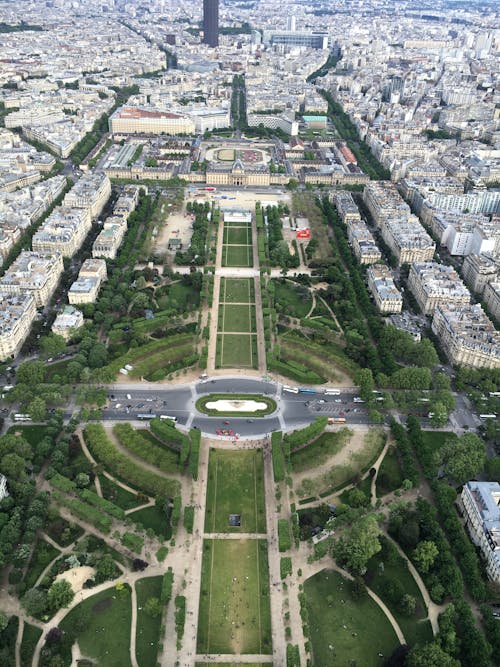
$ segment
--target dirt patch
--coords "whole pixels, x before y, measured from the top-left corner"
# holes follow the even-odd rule
[[[78,593],[82,590],[84,582],[95,574],[95,568],[88,566],[81,566],[73,568],[62,573],[57,576],[55,580],[66,579],[70,583],[74,593]]]

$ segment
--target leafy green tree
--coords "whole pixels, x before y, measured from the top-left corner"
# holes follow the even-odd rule
[[[2,457],[0,464],[0,469],[7,478],[17,481],[22,481],[26,476],[26,464],[25,460],[15,453],[9,453]]]
[[[379,540],[380,530],[375,515],[371,514],[361,517],[354,521],[349,530],[340,537],[333,545],[333,556],[353,572],[363,574],[366,570],[367,563],[370,558],[381,550],[381,545]]]
[[[44,363],[40,361],[34,361],[32,362],[26,362],[20,365],[16,373],[17,383],[23,383],[32,386],[36,386],[44,381],[46,372],[46,367]]]
[[[478,475],[485,465],[486,457],[486,451],[484,442],[476,435],[471,433],[467,433],[454,440],[448,440],[441,449],[438,455],[438,461],[443,464],[447,475],[459,484],[462,484]]]
[[[47,592],[44,589],[32,588],[25,593],[25,594],[21,599],[21,604],[29,616],[40,617],[46,611],[48,604]]]
[[[49,589],[47,595],[47,599],[49,607],[53,612],[68,606],[72,602],[74,595],[71,585],[66,579],[61,579],[54,582]]]
[[[81,472],[76,475],[75,482],[78,488],[87,488],[90,482],[90,478],[89,475],[83,472]]]
[[[355,383],[359,388],[359,394],[362,399],[366,401],[370,401],[373,397],[372,393],[375,388],[375,384],[372,371],[368,368],[364,368],[359,370],[355,375],[354,379]]]
[[[101,343],[95,343],[89,353],[88,359],[88,363],[91,368],[100,368],[106,364],[108,357],[108,353],[105,345]]]
[[[0,610],[0,632],[2,632],[7,626],[9,622],[9,618],[6,613]]]
[[[432,405],[432,410],[431,425],[435,428],[440,428],[444,426],[448,421],[448,412],[446,408],[442,403],[438,401]]]
[[[399,603],[399,607],[402,613],[407,616],[411,616],[415,613],[416,607],[416,598],[409,594],[404,594],[401,599]]]
[[[41,422],[45,421],[46,417],[46,413],[47,409],[45,400],[39,397],[35,397],[27,406],[27,411],[33,421],[37,422]]]
[[[434,542],[430,540],[425,540],[420,542],[419,543],[413,553],[413,559],[417,565],[418,569],[423,573],[428,573],[439,553],[438,549]]]
[[[433,380],[434,388],[437,390],[450,390],[451,386],[451,379],[447,374],[442,372],[434,373]]]
[[[160,617],[163,611],[163,606],[158,598],[152,597],[147,600],[145,604],[144,610],[146,614],[154,618]]]
[[[405,663],[406,667],[460,667],[460,662],[449,655],[444,651],[436,641],[422,646],[416,646],[411,650]]]
[[[96,581],[99,583],[115,578],[117,572],[117,568],[113,559],[110,554],[104,554],[100,559],[97,565],[96,572]]]
[[[40,343],[40,347],[43,357],[47,358],[54,357],[62,353],[66,350],[66,343],[65,339],[61,336],[57,335],[53,333],[49,333],[49,334],[41,339]]]

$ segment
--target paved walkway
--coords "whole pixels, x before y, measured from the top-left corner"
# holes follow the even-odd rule
[[[194,657],[196,662],[202,662],[211,663],[215,662],[219,663],[240,664],[250,663],[255,664],[262,663],[273,664],[273,657],[266,654],[262,655],[263,654],[198,654]]]

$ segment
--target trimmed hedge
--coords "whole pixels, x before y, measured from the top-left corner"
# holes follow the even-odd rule
[[[62,501],[67,509],[78,518],[91,524],[104,533],[109,534],[112,522],[111,518],[107,516],[97,509],[77,499],[69,498],[64,498]]]
[[[149,421],[149,427],[152,433],[167,446],[177,450],[182,449],[184,445],[190,446],[190,441],[187,435],[178,430],[173,422],[169,420],[163,420],[156,418]]]
[[[290,524],[288,520],[284,519],[278,519],[278,541],[279,551],[282,552],[286,551],[290,549],[292,545],[290,528]]]
[[[99,496],[95,493],[87,489],[85,489],[79,492],[80,498],[97,508],[102,510],[108,514],[120,520],[125,520],[125,514],[124,510],[113,503]]]
[[[199,456],[201,444],[201,434],[200,430],[196,429],[191,429],[190,434],[191,442],[191,446],[189,458],[189,469],[193,479],[196,480],[198,479],[198,474]]]
[[[284,441],[290,445],[292,451],[304,445],[318,437],[326,428],[328,421],[328,416],[318,417],[308,426],[302,429],[296,430],[284,436]]]
[[[172,527],[176,527],[180,519],[182,507],[182,501],[181,496],[176,496],[173,501],[173,506],[171,515],[170,520]]]
[[[187,505],[184,510],[184,526],[186,530],[189,534],[193,534],[194,520],[194,506]]]
[[[176,596],[175,601],[175,624],[177,636],[179,641],[183,637],[184,633],[185,620],[186,612],[186,600],[185,596]]]
[[[176,473],[180,470],[176,461],[177,455],[170,451],[154,444],[144,437],[128,423],[118,423],[113,427],[113,431],[117,437],[121,445],[138,457],[146,461],[152,465],[167,473]]]
[[[117,450],[107,436],[101,424],[88,424],[83,431],[85,441],[92,455],[112,472],[132,485],[150,494],[168,497],[174,497],[180,493],[180,483],[176,480],[163,478],[146,470],[129,459]]]
[[[56,472],[50,479],[49,481],[52,486],[58,490],[67,493],[71,493],[76,491],[76,484],[66,477]]]
[[[174,580],[173,572],[170,566],[164,574],[162,580],[162,584],[160,596],[160,600],[162,604],[167,605],[171,599],[173,586],[173,578]]]
[[[292,575],[292,561],[290,557],[281,557],[280,562],[280,573],[281,579],[285,579],[288,575]]]
[[[120,542],[126,547],[135,552],[141,554],[144,543],[143,539],[139,536],[133,533],[129,532],[125,532],[120,538]]]
[[[268,370],[280,373],[282,375],[303,384],[323,384],[325,379],[312,371],[301,369],[291,363],[279,360],[269,353],[267,356],[267,364]]]
[[[285,480],[286,470],[286,466],[285,459],[282,448],[282,433],[278,431],[279,432],[273,432],[271,437],[272,459],[274,479],[276,483]]]

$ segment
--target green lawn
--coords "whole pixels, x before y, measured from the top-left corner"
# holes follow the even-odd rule
[[[60,626],[63,631],[70,631],[76,636],[81,650],[83,654],[97,660],[100,667],[131,667],[130,652],[131,602],[130,590],[126,587],[121,591],[117,591],[114,586],[91,597],[77,605],[61,622]],[[75,624],[83,614],[87,619],[86,628],[80,632],[76,631]]]
[[[34,587],[38,578],[50,562],[60,554],[60,551],[56,549],[51,545],[43,540],[39,539],[33,552],[24,580],[27,589]]]
[[[84,531],[81,527],[76,524],[67,521],[60,516],[53,520],[52,520],[46,528],[46,533],[56,542],[62,547],[65,547],[77,540],[83,535]]]
[[[213,449],[210,451],[205,522],[205,531],[210,533],[217,532],[253,532],[262,533],[266,532],[266,525],[264,491],[263,454],[261,450],[231,451]],[[229,514],[241,514],[241,527],[229,527]]]
[[[251,245],[224,245],[222,255],[222,266],[229,267],[249,267],[253,266],[253,253]]]
[[[419,460],[422,462],[427,462],[427,466],[423,463],[424,472],[431,477],[436,477],[438,466],[434,463],[436,455],[448,440],[456,440],[457,438],[455,433],[447,431],[427,431],[421,430],[422,444],[419,454]]]
[[[223,304],[219,306],[219,327],[218,329],[220,333],[231,332],[240,332],[251,333],[255,331],[255,306],[250,304],[246,305]]]
[[[8,431],[9,435],[13,433],[18,434],[24,438],[28,443],[34,447],[45,437],[47,430],[48,426],[38,425],[19,425],[17,424],[10,427]]]
[[[325,463],[329,457],[338,453],[348,444],[353,432],[347,428],[342,428],[341,430],[333,432],[325,432],[310,444],[292,453],[291,458],[292,467],[294,472],[300,472],[307,469],[316,467]]]
[[[151,528],[157,536],[166,540],[170,539],[172,532],[169,515],[165,514],[163,510],[155,505],[126,515],[135,522],[139,523],[146,529]]]
[[[200,293],[191,286],[183,284],[182,281],[178,281],[171,284],[168,289],[168,295],[160,297],[161,303],[161,309],[165,309],[170,308],[174,309],[179,313],[195,309],[199,306],[200,298]]]
[[[203,548],[201,595],[199,611],[198,642],[198,653],[247,653],[270,654],[272,649],[269,595],[269,580],[267,560],[267,546],[264,540],[205,540]]]
[[[388,620],[375,602],[367,596],[360,599],[354,599],[352,595],[352,584],[338,573],[330,570],[323,570],[305,582],[304,586],[309,614],[309,624],[313,656],[313,664],[321,667],[358,665],[360,667],[381,667],[397,646],[397,638]]]
[[[136,494],[133,494],[113,482],[101,473],[99,479],[101,486],[102,493],[104,498],[112,502],[121,508],[125,510],[131,509],[141,504],[138,500]]]
[[[257,343],[255,335],[241,334],[217,334],[216,367],[225,368],[256,368],[258,363],[257,354]]]
[[[427,616],[427,611],[419,589],[407,566],[406,562],[397,552],[395,547],[387,540],[381,539],[383,549],[369,561],[365,579],[370,588],[383,600],[395,617],[401,628],[407,642],[411,646],[417,642],[422,644],[432,640],[432,629],[429,622],[420,621]],[[410,616],[401,613],[398,604],[390,590],[392,582],[398,582],[401,586],[401,590],[415,598],[417,602],[416,613]]]
[[[25,622],[20,650],[21,663],[21,667],[31,667],[35,647],[42,633],[41,629]]]
[[[401,468],[395,447],[390,447],[387,452],[381,464],[377,477],[376,486],[377,496],[380,497],[393,491],[401,487],[403,479]]]
[[[312,297],[307,287],[300,285],[296,285],[288,281],[282,282],[279,280],[274,280],[273,283],[275,287],[275,301],[279,308],[280,312],[292,317],[303,318],[309,313],[312,305]]]
[[[162,579],[161,575],[138,580],[135,585],[137,598],[136,653],[137,662],[140,667],[156,667],[157,661],[158,645],[160,637],[161,617],[153,618],[143,610],[148,599],[153,598],[160,598]]]
[[[223,243],[230,245],[234,244],[239,245],[251,245],[251,229],[248,225],[247,227],[225,227],[224,232]]]
[[[225,278],[221,278],[220,301],[222,303],[254,303],[254,287],[253,280],[246,278],[239,279],[237,278]]]

